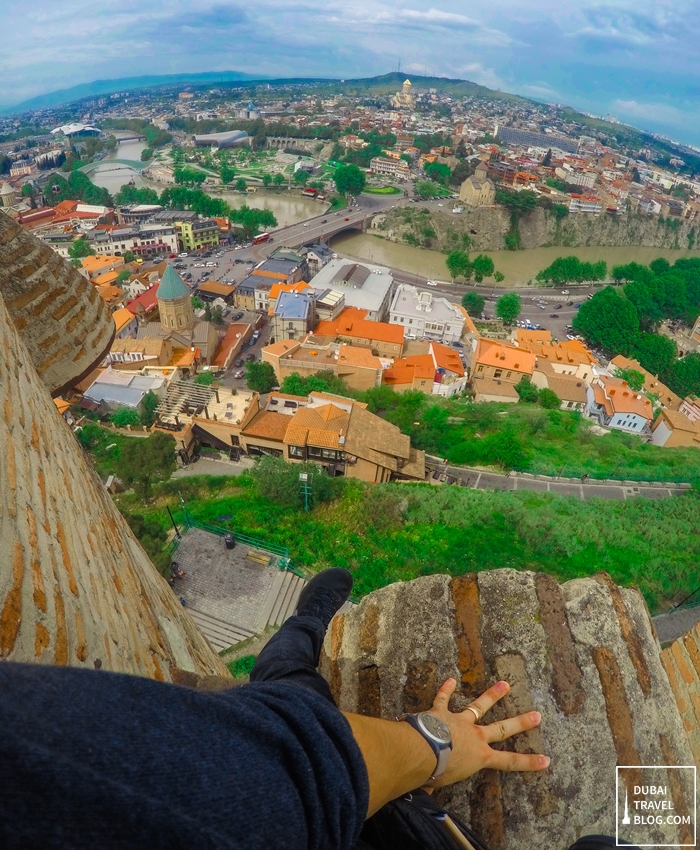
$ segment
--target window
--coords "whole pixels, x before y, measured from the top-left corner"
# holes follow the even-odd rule
[[[322,459],[322,451],[319,447],[309,446],[307,448],[308,458]]]
[[[413,323],[413,319],[409,319],[409,324],[412,325]]]
[[[502,375],[502,370],[499,369],[494,372],[494,378],[500,378]]]
[[[299,446],[289,445],[288,448],[289,457],[299,459],[305,459],[306,454],[305,447]]]
[[[506,375],[506,378],[510,378],[512,373],[510,372],[512,371],[508,371]]]
[[[478,365],[477,371],[480,372],[484,371],[483,370],[483,365]]]

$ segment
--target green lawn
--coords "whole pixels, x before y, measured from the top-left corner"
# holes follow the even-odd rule
[[[385,187],[366,187],[362,192],[368,194],[381,195],[402,195],[404,191],[396,187],[390,186]]]
[[[691,592],[697,585],[697,564],[700,559],[700,495],[694,492],[660,502],[637,499],[620,502],[597,499],[588,502],[540,493],[479,491],[443,486],[391,484],[372,487],[353,481],[344,481],[340,498],[307,512],[275,505],[260,496],[249,476],[238,478],[187,478],[161,485],[151,506],[138,505],[133,495],[117,497],[121,510],[141,514],[168,529],[167,504],[179,522],[184,519],[178,493],[183,493],[189,515],[200,521],[214,523],[288,547],[293,564],[312,572],[331,565],[348,567],[355,573],[355,591],[359,596],[392,582],[437,573],[459,574],[502,567],[547,571],[562,581],[607,570],[618,584],[640,586],[652,610],[664,608]]]

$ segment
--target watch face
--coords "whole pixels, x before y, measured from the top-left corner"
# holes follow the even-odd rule
[[[439,742],[447,744],[451,742],[451,735],[448,725],[435,715],[429,712],[424,712],[419,715],[420,722],[428,733]]]

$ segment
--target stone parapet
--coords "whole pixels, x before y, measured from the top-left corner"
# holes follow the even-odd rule
[[[522,752],[544,752],[552,758],[549,769],[539,774],[502,773],[486,769],[465,782],[438,792],[440,801],[471,825],[493,850],[529,850],[533,847],[566,847],[583,834],[600,833],[615,834],[616,765],[640,766],[626,776],[641,785],[647,773],[640,765],[688,765],[696,763],[687,733],[700,714],[689,720],[677,707],[646,606],[637,590],[616,587],[607,576],[569,581],[562,585],[546,574],[503,569],[460,577],[434,576],[391,585],[366,597],[354,610],[336,618],[325,642],[322,669],[342,709],[387,718],[429,708],[438,686],[451,675],[459,682],[452,709],[460,709],[498,679],[510,681],[511,693],[486,716],[484,723],[536,708],[543,715],[540,727],[500,746]],[[700,652],[684,647],[671,654],[684,660],[676,675],[697,693]],[[678,809],[693,804],[692,778],[666,770]],[[681,843],[688,838],[686,827],[658,826],[651,829],[659,843]],[[700,710],[700,698],[682,693],[686,712]]]

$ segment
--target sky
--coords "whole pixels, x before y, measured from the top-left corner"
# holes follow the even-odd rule
[[[472,0],[469,4],[432,0],[346,0],[341,4],[318,0],[260,0],[244,3],[233,0],[102,0],[94,5],[75,0],[1,0],[0,11],[0,106],[8,106],[39,94],[94,80],[142,75],[232,70],[276,76],[364,77],[396,70],[400,60],[402,73],[457,77],[549,102],[564,103],[595,114],[617,116],[621,121],[700,145],[700,0]]]

